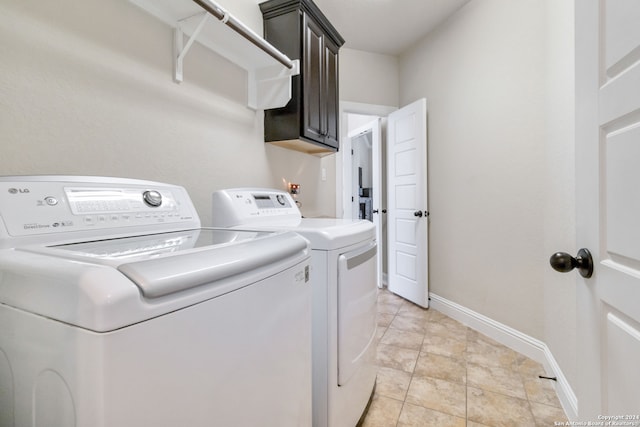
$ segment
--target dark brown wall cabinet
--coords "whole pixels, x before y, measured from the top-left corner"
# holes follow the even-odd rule
[[[264,22],[264,36],[267,41],[280,50],[290,58],[300,60],[300,74],[292,78],[292,98],[285,107],[265,111],[265,142],[271,142],[289,148],[314,154],[328,154],[338,150],[339,142],[338,50],[344,44],[344,40],[319,9],[311,0],[270,0],[260,4]]]

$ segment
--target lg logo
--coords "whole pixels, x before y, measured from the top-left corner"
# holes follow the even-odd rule
[[[25,193],[29,193],[30,192],[29,189],[25,188],[9,188],[8,191],[11,194]]]

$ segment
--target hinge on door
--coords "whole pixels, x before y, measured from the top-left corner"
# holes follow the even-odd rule
[[[351,200],[353,202],[354,202],[354,198],[352,195]]]
[[[351,149],[351,155],[354,155],[354,151],[355,150]]]

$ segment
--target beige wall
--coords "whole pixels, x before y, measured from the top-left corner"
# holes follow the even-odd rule
[[[543,12],[537,1],[506,2],[498,0],[474,0],[464,7],[444,25],[401,57],[401,103],[406,104],[422,96],[427,97],[428,113],[430,240],[430,277],[431,291],[539,339],[543,339],[542,304],[542,262],[539,258],[543,255],[542,219],[544,163],[544,42],[539,30],[544,27]]]
[[[340,73],[339,84],[341,101],[353,102],[377,105],[398,107],[399,97],[399,87],[401,82],[399,78],[399,68],[398,57],[361,51],[347,48],[343,48],[340,52]]]
[[[172,29],[126,1],[66,0],[47,2],[32,0],[17,2],[1,0],[0,5],[0,127],[0,174],[84,174],[121,176],[156,180],[184,185],[188,189],[205,224],[210,222],[209,194],[216,189],[235,186],[268,186],[281,188],[289,181],[302,184],[300,199],[306,214],[332,214],[335,206],[335,183],[332,163],[327,164],[329,180],[321,181],[321,159],[262,143],[262,114],[246,108],[246,72],[196,43],[185,59],[185,82],[179,85],[172,82]],[[247,10],[257,9],[254,2],[245,0],[228,9],[240,17]],[[248,22],[261,20],[258,10]]]
[[[438,29],[400,57],[400,103],[404,105],[420,97],[428,99],[428,124],[430,235],[430,283],[432,292],[546,342],[570,378],[575,378],[573,367],[575,359],[575,300],[567,277],[549,272],[548,259],[553,251],[573,245],[573,185],[572,88],[571,5],[555,10],[550,1],[525,0],[514,2],[495,0],[473,0]]]

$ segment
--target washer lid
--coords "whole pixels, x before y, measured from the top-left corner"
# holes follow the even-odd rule
[[[146,298],[155,298],[217,281],[266,265],[295,254],[304,248],[297,246],[274,246],[270,243],[265,243],[264,239],[274,233],[208,229],[183,232],[164,233],[154,235],[61,245],[54,246],[55,249],[71,252],[72,257],[113,266],[135,283]],[[250,240],[252,247],[246,247]]]
[[[177,310],[232,291],[271,276],[308,258],[308,241],[293,233],[246,232],[234,230],[199,229],[134,237],[48,246],[32,246],[0,251],[0,303],[75,325],[96,331],[109,331]]]
[[[246,232],[221,229],[195,229],[182,231],[149,234],[136,236],[57,244],[46,246],[30,246],[20,249],[68,258],[72,258],[84,261],[115,266],[130,262],[159,258],[200,248],[211,249],[211,247],[221,248],[220,247],[272,236],[273,232]]]

